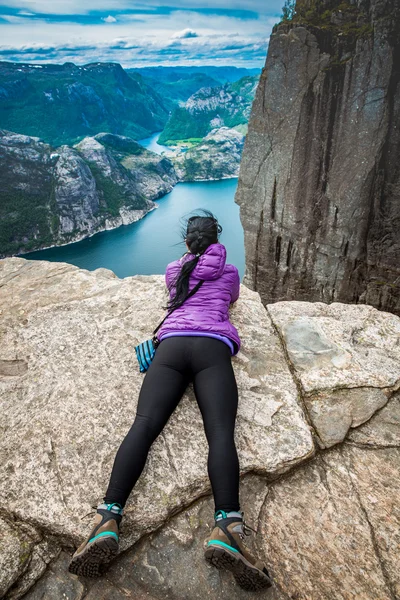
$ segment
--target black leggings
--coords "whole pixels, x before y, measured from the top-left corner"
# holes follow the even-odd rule
[[[162,340],[151,364],[145,375],[139,395],[137,411],[134,423],[120,446],[116,456],[105,498],[106,503],[116,502],[124,506],[145,465],[149,449],[166,424],[179,402],[189,382],[192,381],[197,402],[201,412],[209,448],[208,461],[208,473],[211,483],[216,510],[240,510],[239,499],[239,462],[234,440],[234,431],[238,400],[238,390],[231,362],[231,352],[229,347],[222,341],[215,338],[195,336],[176,336]]]

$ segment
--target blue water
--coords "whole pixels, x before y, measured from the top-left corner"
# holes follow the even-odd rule
[[[155,153],[160,154],[164,151],[172,151],[170,150],[172,149],[167,146],[162,145],[157,142],[159,136],[161,132],[158,132],[147,138],[140,140],[139,141],[140,144],[149,150],[155,152]]]
[[[193,210],[204,208],[211,210],[223,228],[219,241],[227,247],[227,261],[236,265],[242,278],[244,274],[244,237],[239,215],[239,206],[233,202],[238,179],[226,179],[219,181],[180,183],[168,194],[155,202],[159,207],[150,212],[142,219],[129,225],[123,225],[115,229],[98,233],[81,241],[66,245],[28,253],[20,256],[29,259],[45,260],[70,263],[85,269],[92,270],[102,267],[110,269],[120,278],[138,274],[161,274],[165,272],[166,265],[184,254],[186,246],[180,235],[180,218],[191,215]]]

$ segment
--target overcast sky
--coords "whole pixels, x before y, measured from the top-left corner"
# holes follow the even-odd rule
[[[164,65],[229,65],[253,67],[260,67],[264,64],[269,38],[273,24],[279,21],[284,0],[143,0],[139,2],[132,0],[10,0],[0,5],[0,60],[19,62],[72,62],[79,64],[102,61],[119,62],[125,67]]]

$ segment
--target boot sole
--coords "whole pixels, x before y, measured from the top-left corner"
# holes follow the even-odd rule
[[[249,563],[242,554],[231,552],[227,549],[220,546],[215,546],[211,545],[204,551],[205,558],[208,563],[220,570],[224,569],[231,571],[236,581],[240,587],[248,591],[257,591],[272,586],[272,581],[267,575]]]
[[[80,554],[72,557],[68,570],[75,575],[94,578],[95,577],[99,577],[103,574],[106,565],[111,562],[114,557],[118,554],[118,543],[115,538],[111,537],[104,537],[86,545]]]

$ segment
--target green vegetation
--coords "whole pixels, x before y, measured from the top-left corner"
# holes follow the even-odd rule
[[[122,206],[129,208],[135,208],[134,202],[127,192],[123,188],[123,187],[114,182],[110,177],[105,177],[96,163],[91,162],[87,162],[95,180],[97,189],[102,193],[104,204],[100,206],[99,213],[108,216],[118,217],[120,215],[119,210]]]
[[[194,179],[198,172],[199,166],[198,162],[195,159],[191,158],[186,158],[186,159],[184,163],[186,175],[186,180],[190,181]]]
[[[285,22],[292,20],[295,14],[296,0],[285,0],[285,4],[282,8],[282,21]]]
[[[245,124],[240,124],[233,127],[236,130],[240,133],[241,133],[245,136],[247,135],[248,129],[248,125],[247,123]]]
[[[167,146],[185,146],[189,148],[195,147],[197,145],[202,142],[203,138],[199,137],[199,138],[176,139],[166,140],[166,141],[162,143]]]
[[[102,132],[108,132],[126,135],[135,139],[143,138],[158,130],[162,129],[168,118],[168,111],[161,96],[137,74],[128,75],[120,65],[108,63],[103,64],[99,63],[78,67],[70,63],[62,65],[33,65],[2,62],[0,66],[0,119],[1,127],[7,130],[38,137],[56,146],[62,144],[74,144],[84,137]]]
[[[282,10],[282,18],[281,23],[302,23],[314,26],[324,30],[332,31],[333,33],[351,37],[356,39],[371,34],[373,30],[372,26],[366,22],[366,16],[364,12],[354,4],[350,4],[349,0],[344,0],[336,7],[332,9],[327,9],[325,3],[320,0],[286,0]]]
[[[219,166],[210,158],[206,159],[196,156],[185,156],[183,167],[185,172],[184,181],[195,181],[199,176],[203,178],[211,177],[215,179],[223,179],[226,175],[223,165]]]
[[[88,180],[86,169],[76,169],[73,163],[70,174],[65,167],[61,180],[51,166],[55,165],[57,157],[50,158],[54,150],[51,146],[34,140],[14,138],[8,134],[2,134],[0,138],[0,165],[2,173],[2,185],[0,189],[0,256],[32,251],[56,243],[73,241],[77,236],[87,233],[82,224],[77,224],[72,232],[61,231],[61,215],[68,215],[72,221],[80,218],[81,210],[76,211],[76,203],[83,203],[86,193],[91,194],[93,183]],[[161,161],[134,141],[106,134],[98,137],[104,145],[112,166],[112,173],[105,172],[103,163],[90,162],[78,148],[74,149],[90,169],[97,188],[99,204],[99,211],[97,215],[92,215],[92,209],[88,209],[87,219],[95,219],[99,226],[108,217],[120,217],[120,208],[135,209],[143,209],[147,204],[147,199],[140,190],[137,181],[136,172],[139,168],[142,175],[154,180],[154,175],[163,177],[167,171],[160,165]],[[75,190],[71,190],[72,197],[65,197],[61,191],[58,205],[56,194],[56,187],[67,185],[82,174],[82,180]],[[125,168],[124,163],[130,161],[132,169]]]
[[[236,82],[217,87],[203,89],[192,96],[186,105],[175,109],[159,138],[159,143],[164,145],[191,144],[199,143],[215,126],[212,122],[215,118],[223,125],[228,127],[247,126],[251,104],[253,100],[258,76],[250,77],[246,76]]]
[[[96,136],[96,140],[100,142],[104,147],[113,151],[122,156],[142,155],[145,151],[144,147],[138,143],[131,139],[113,135],[114,134],[103,134]]]
[[[163,99],[167,107],[172,110],[181,102],[185,101],[192,95],[202,88],[207,87],[214,87],[219,85],[218,81],[204,74],[200,73],[190,75],[175,81],[162,81],[155,79],[145,77],[144,79],[154,90],[158,92]]]
[[[171,117],[160,136],[158,142],[161,144],[167,145],[176,143],[178,140],[183,141],[195,138],[201,139],[208,133],[209,127],[209,118],[208,113],[204,111],[203,115],[196,115],[197,118],[183,107],[178,107],[173,113]]]
[[[15,190],[6,190],[2,187],[0,194],[0,243],[1,253],[10,254],[17,252],[21,246],[21,240],[26,239],[23,244],[26,251],[32,250],[44,245],[51,245],[54,239],[50,228],[49,217],[49,196],[46,196],[45,190],[40,194],[28,194]]]
[[[51,223],[49,217],[49,211],[55,199],[51,177],[43,155],[43,151],[36,147],[34,150],[35,158],[33,162],[29,156],[24,160],[17,153],[9,152],[0,146],[0,158],[2,178],[2,184],[0,188],[0,246],[1,252],[11,254],[17,252],[22,245],[29,250],[37,248],[41,245],[51,245],[53,241],[52,226],[56,226],[55,222]],[[15,175],[16,163],[18,164],[17,171],[17,176]],[[51,150],[47,145],[46,149],[49,153]]]

